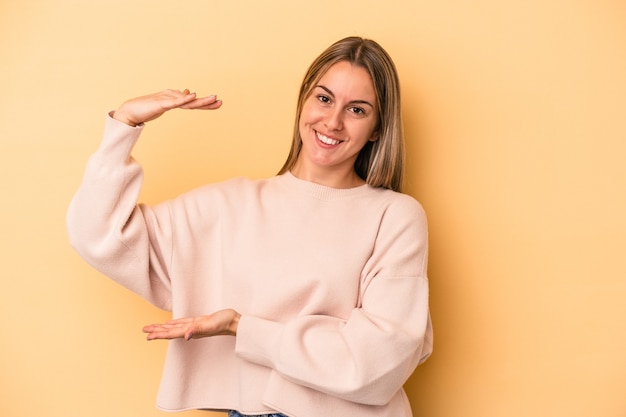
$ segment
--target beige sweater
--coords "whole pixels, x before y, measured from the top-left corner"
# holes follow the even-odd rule
[[[143,127],[132,128],[108,117],[101,146],[89,160],[83,182],[69,206],[67,223],[71,244],[82,257],[99,271],[161,308],[172,311],[174,318],[209,314],[222,308],[234,308],[242,314],[237,336],[220,336],[189,341],[175,340],[170,342],[157,403],[160,408],[169,411],[192,409],[236,409],[247,414],[281,412],[291,417],[404,417],[412,414],[402,386],[418,364],[426,360],[432,349],[432,332],[428,310],[427,251],[427,222],[421,206],[410,196],[366,185],[350,189],[334,189],[298,179],[289,173],[259,181],[235,179],[193,190],[173,200],[151,207],[136,204],[142,181],[142,168],[129,155]]]

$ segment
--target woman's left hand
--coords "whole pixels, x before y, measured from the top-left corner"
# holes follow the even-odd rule
[[[238,323],[241,316],[238,312],[232,309],[224,309],[216,312],[210,315],[171,320],[166,323],[148,325],[143,328],[143,332],[147,334],[147,340],[164,339],[170,339],[183,338],[187,340],[198,338],[209,337],[219,335],[230,335],[235,336],[237,332]]]

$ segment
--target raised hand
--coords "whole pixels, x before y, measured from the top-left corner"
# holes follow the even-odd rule
[[[166,90],[156,93],[131,99],[125,102],[113,113],[112,117],[131,126],[135,126],[156,119],[169,110],[178,108],[185,109],[189,109],[212,110],[221,107],[222,103],[215,95],[199,98],[187,89],[183,90]]]
[[[210,315],[171,320],[166,323],[148,325],[143,328],[143,332],[147,334],[147,340],[184,338],[186,340],[219,335],[230,335],[235,336],[237,332],[238,323],[241,316],[238,312],[232,309],[224,309],[216,312]]]

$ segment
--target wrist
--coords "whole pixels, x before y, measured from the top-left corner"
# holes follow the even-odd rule
[[[235,314],[229,326],[229,330],[232,335],[236,336],[237,334],[238,326],[241,316],[242,315],[237,312],[235,312]]]
[[[124,113],[119,111],[120,110],[117,110],[110,113],[111,117],[116,120],[128,125],[132,127],[137,127],[138,125],[139,124],[135,123],[128,118]]]

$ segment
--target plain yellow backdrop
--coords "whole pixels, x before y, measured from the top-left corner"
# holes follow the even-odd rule
[[[64,223],[67,205],[80,180],[86,159],[99,143],[105,114],[127,98],[168,88],[192,88],[202,95],[216,93],[225,101],[219,112],[174,112],[148,125],[134,154],[147,171],[142,200],[152,204],[198,185],[238,175],[261,177],[274,175],[287,155],[299,82],[310,61],[335,39],[354,34],[377,39],[394,57],[402,80],[409,167],[407,192],[421,201],[429,214],[431,247],[430,269],[432,314],[435,328],[435,352],[413,375],[406,386],[416,417],[622,417],[626,415],[626,215],[626,3],[620,0],[436,1],[242,1],[0,0],[0,151],[2,288],[0,292],[0,415],[10,417],[144,417],[165,415],[154,406],[166,343],[145,341],[140,327],[169,317],[91,269],[68,246]],[[190,410],[185,416],[222,415]]]

